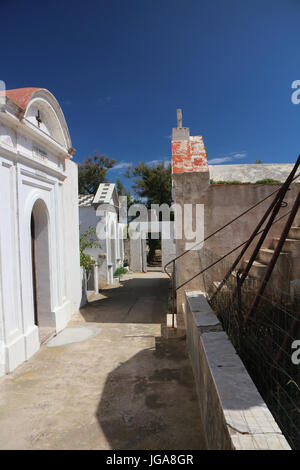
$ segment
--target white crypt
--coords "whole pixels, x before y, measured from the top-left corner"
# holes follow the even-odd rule
[[[77,166],[71,159],[73,150],[68,129],[62,110],[54,96],[48,90],[37,88],[24,88],[1,92],[0,125],[0,214],[1,218],[0,233],[0,375],[13,371],[18,365],[32,356],[40,348],[40,342],[54,332],[59,332],[66,326],[72,315],[79,307],[81,296],[81,286],[79,252],[78,180],[77,173]]]
[[[114,281],[114,274],[117,268],[123,266],[124,258],[124,240],[126,224],[119,222],[119,200],[115,185],[112,183],[101,183],[98,188],[96,195],[79,195],[78,203],[79,205],[80,231],[82,233],[92,227],[96,232],[100,243],[99,247],[86,249],[86,253],[90,255],[95,260],[97,267],[99,283],[100,288],[113,283]]]

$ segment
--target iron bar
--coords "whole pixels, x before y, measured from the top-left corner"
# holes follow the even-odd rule
[[[198,242],[189,249],[185,251],[173,259],[164,266],[164,271],[172,281],[172,325],[174,325],[174,317],[176,308],[175,303],[176,291],[217,263],[227,256],[246,244],[246,245],[231,268],[228,272],[211,299],[212,300],[217,293],[223,286],[226,281],[231,274],[233,270],[237,265],[253,240],[258,234],[263,233],[258,231],[265,221],[272,210],[276,205],[277,200],[281,201],[278,205],[278,210],[281,205],[283,200],[282,194],[285,194],[288,189],[289,184],[290,184],[300,176],[300,174],[295,176],[295,173],[300,163],[300,155],[299,155],[296,163],[291,173],[283,185],[255,204],[237,216],[229,222],[212,233],[199,242]],[[279,196],[277,195],[272,202],[266,213],[254,231],[249,239],[234,249],[214,263],[200,272],[184,283],[177,287],[175,285],[176,278],[175,273],[176,265],[176,261],[183,256],[221,231],[246,214],[269,198],[273,195],[279,192]],[[172,262],[172,272],[171,276],[167,271],[167,268]],[[278,212],[272,218],[272,222],[270,226],[282,218],[282,216],[274,222],[274,220]],[[288,213],[283,216],[284,218]],[[244,282],[245,277],[243,277]]]
[[[175,312],[176,306],[176,288],[175,290],[176,284],[176,273],[175,269],[176,269],[175,265],[175,261],[173,261],[172,280],[172,328],[174,328],[175,324],[175,316],[176,310]]]
[[[183,283],[177,287],[176,286],[176,291],[181,288],[188,283],[218,263],[234,252],[238,249],[245,245],[248,241],[248,239],[236,247],[211,264],[205,268],[188,280]],[[281,216],[272,223],[274,224],[280,220],[288,215],[292,211],[288,211],[288,212]],[[256,236],[262,233],[263,229],[256,234]]]
[[[242,317],[242,294],[241,285],[242,287],[241,280],[241,272],[240,269],[237,273],[236,279],[237,285],[237,293],[238,311],[238,316],[240,320]]]
[[[272,224],[280,209],[284,198],[294,176],[299,166],[300,162],[300,157],[299,155],[297,160],[291,172],[287,178],[285,182],[281,187],[279,192],[276,195],[274,199],[274,206],[271,214],[269,219],[259,240],[248,262],[246,267],[243,271],[243,273],[240,280],[242,285],[247,277],[249,272],[266,237],[272,225]],[[267,211],[268,214],[271,211]]]
[[[248,313],[245,317],[244,323],[245,325],[248,319],[258,307],[261,297],[263,294],[268,282],[270,278],[279,255],[281,251],[288,234],[291,227],[300,205],[300,191],[299,191],[288,219],[286,223],[273,255],[263,279],[259,290],[256,296]]]
[[[267,219],[273,209],[275,209],[278,200],[282,202],[285,195],[291,182],[295,180],[299,175],[294,177],[296,171],[300,163],[300,154],[292,171],[288,177],[285,182],[276,192],[281,192],[279,199],[278,198],[278,193],[275,197],[264,215],[250,236],[242,251],[240,253],[230,268],[214,293],[210,300],[213,300],[214,298],[224,285],[226,283],[232,272],[241,260],[254,239],[257,235],[259,230]],[[246,274],[241,276],[242,285],[252,265],[255,258],[254,259],[253,254],[246,268]],[[278,210],[272,218],[272,222],[267,224],[269,225],[268,232],[279,210],[280,206],[278,202]],[[263,234],[259,242],[261,242],[258,248],[260,248],[266,236],[267,232]],[[255,250],[255,257],[256,257],[258,250]],[[273,192],[271,195],[275,194]],[[282,193],[283,197],[281,198]]]
[[[170,279],[173,276],[170,276],[166,269],[173,261],[176,261],[183,256],[188,253],[199,245],[203,243],[224,229],[243,216],[272,196],[279,191],[280,191],[281,187],[280,185],[280,188],[279,188],[275,190],[267,196],[237,216],[229,222],[212,233],[206,237],[202,240],[198,242],[190,248],[171,260],[164,266],[164,270]],[[292,182],[298,178],[299,178],[300,174],[298,174],[293,178]]]

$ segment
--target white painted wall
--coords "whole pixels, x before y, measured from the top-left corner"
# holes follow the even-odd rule
[[[254,182],[265,179],[272,179],[284,182],[292,170],[294,165],[288,163],[286,164],[245,164],[209,165],[210,180],[219,181],[235,181],[256,183]]]
[[[0,294],[0,375],[10,372],[23,362],[31,357],[40,347],[38,331],[34,317],[31,240],[31,231],[30,226],[32,210],[37,200],[43,209],[47,221],[48,233],[46,238],[48,242],[44,255],[49,251],[49,269],[44,275],[39,274],[39,280],[49,292],[49,309],[46,314],[58,332],[66,326],[73,312],[78,310],[81,296],[79,254],[79,222],[77,198],[77,165],[69,160],[68,149],[71,143],[66,140],[63,146],[44,133],[24,118],[19,119],[9,108],[0,113]],[[53,106],[59,105],[49,92],[39,93],[44,112],[49,107],[48,129],[55,128],[57,137],[68,136],[64,129],[65,123],[53,110]],[[42,245],[39,249],[39,270],[45,262]],[[39,101],[35,99],[35,106],[39,108]],[[30,112],[30,102],[28,106]]]
[[[118,222],[118,213],[106,204],[100,205],[97,207],[92,206],[79,208],[80,227],[80,234],[92,227],[96,230],[98,236],[98,240],[100,244],[100,248],[90,248],[85,251],[96,261],[98,267],[98,274],[100,285],[112,284],[114,281],[113,275],[116,269],[124,264],[124,246],[123,235],[124,225]]]

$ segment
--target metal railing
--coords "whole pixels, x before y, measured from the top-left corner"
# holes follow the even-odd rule
[[[237,279],[235,274],[229,277],[221,290],[214,296],[216,289],[214,273],[207,271],[203,275],[205,279],[206,291],[210,299],[209,303],[216,314],[262,397],[292,448],[300,450],[300,365],[293,361],[294,343],[298,344],[300,337],[300,296],[296,291],[292,293],[282,288],[278,274],[269,281],[264,292],[259,294],[259,301],[254,315],[250,315],[246,323],[245,319],[258,292],[262,281],[255,272],[251,272],[239,290],[237,288]],[[211,264],[215,258],[215,254],[204,247],[201,257],[204,263]],[[221,269],[230,270],[230,263],[225,258]],[[289,269],[294,269],[292,264]]]
[[[281,207],[286,207],[288,204],[283,201],[286,193],[289,189],[290,184],[298,178],[300,174],[296,175],[296,172],[300,164],[300,154],[293,169],[285,181],[281,186],[264,198],[259,201],[199,242],[195,243],[192,247],[171,260],[164,267],[164,272],[168,275],[172,282],[172,325],[174,328],[176,309],[176,294],[178,290],[202,274],[239,249],[243,248],[223,279],[214,295],[221,289],[229,277],[241,260],[246,251],[256,237],[262,234],[255,251],[256,255],[271,227],[274,224],[291,213],[291,211],[276,219],[276,217]],[[194,249],[220,232],[261,204],[274,195],[275,193],[275,197],[249,238],[203,269],[179,285],[176,285],[176,262]],[[256,257],[253,252],[246,269],[246,274],[243,278],[242,283],[243,283]],[[170,275],[167,269],[172,264],[172,271]],[[260,230],[269,217],[270,217],[264,229]]]
[[[292,448],[300,450],[300,365],[293,360],[293,345],[300,341],[300,293],[284,291],[281,287],[281,277],[274,285],[271,276],[300,205],[300,192],[299,190],[291,209],[282,215],[278,216],[279,209],[288,205],[283,201],[291,183],[299,177],[296,172],[300,164],[299,156],[293,170],[281,187],[205,238],[166,264],[164,268],[166,273],[172,280],[172,302],[173,324],[176,311],[176,291],[202,274],[202,279],[209,302],[216,313],[247,370]],[[199,253],[200,265],[205,264],[198,273],[176,286],[176,261],[204,242],[223,230],[231,224],[269,198],[276,194],[270,205],[248,239],[217,259],[215,253],[210,252],[205,245]],[[250,270],[271,227],[279,221],[288,216],[263,278],[255,277]],[[260,236],[245,268],[233,273],[256,236]],[[215,282],[215,273],[210,269],[220,263],[222,272],[227,272],[220,282]],[[239,249],[241,250],[234,262],[230,264],[227,257]],[[289,256],[290,268],[293,274],[294,260]],[[172,264],[172,274],[168,273],[167,268]],[[285,273],[290,280],[290,273]]]

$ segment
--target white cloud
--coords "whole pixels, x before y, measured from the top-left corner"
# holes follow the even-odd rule
[[[226,162],[231,161],[232,161],[232,158],[230,157],[224,157],[222,158],[218,158],[208,159],[208,163],[211,164],[217,164]]]
[[[247,154],[246,152],[239,152],[241,153],[235,152],[233,152],[229,154],[229,156],[224,157],[220,157],[209,159],[208,158],[208,163],[211,164],[218,164],[223,163],[230,162],[236,159],[241,159],[246,158]]]
[[[231,158],[238,159],[242,159],[246,157],[247,155],[247,153],[245,152],[241,152],[243,153],[233,153],[229,154],[233,157]]]
[[[130,162],[121,162],[117,164],[110,169],[110,171],[116,170],[120,170],[126,168],[133,163]]]
[[[151,165],[155,165],[154,166],[159,164],[163,162],[165,167],[166,166],[170,163],[171,163],[171,160],[160,159],[156,159],[151,161],[146,162],[147,164],[151,166]]]

